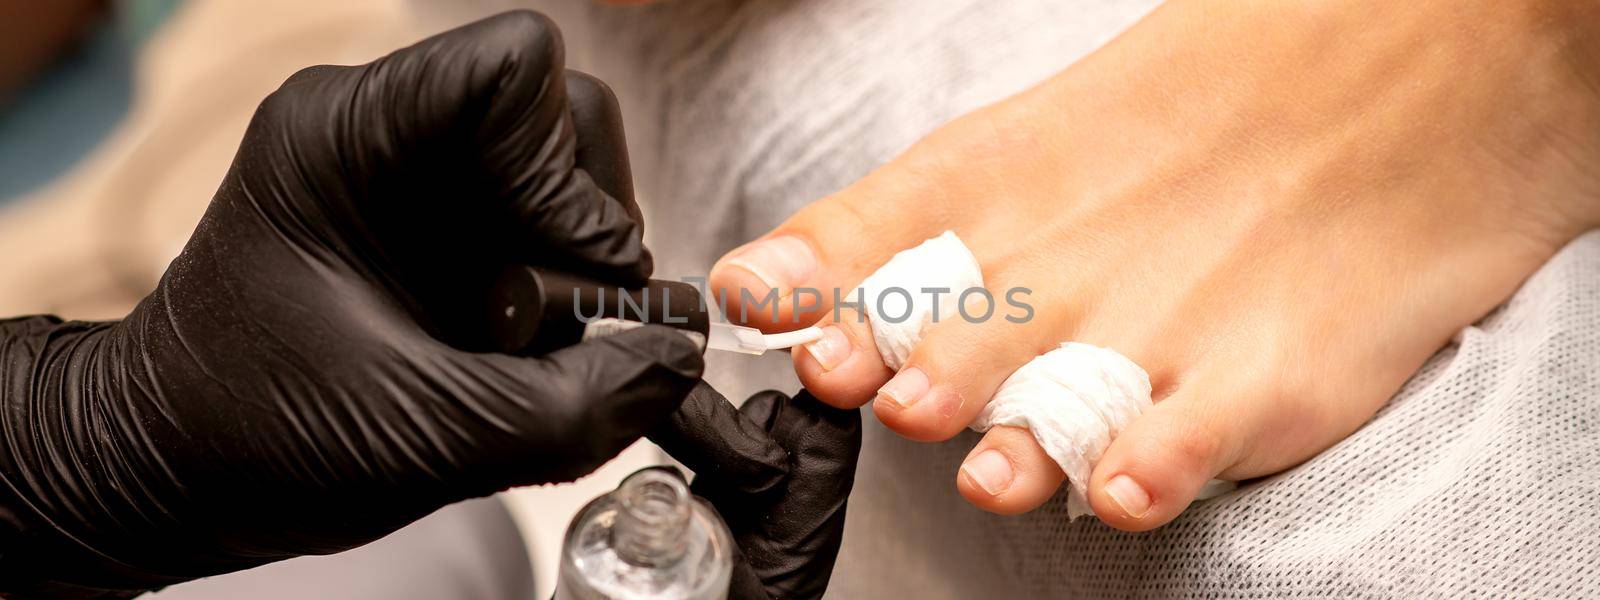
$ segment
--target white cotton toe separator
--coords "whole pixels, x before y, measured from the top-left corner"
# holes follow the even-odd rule
[[[1062,468],[1069,482],[1068,511],[1070,519],[1093,513],[1087,502],[1087,484],[1090,474],[1113,439],[1152,403],[1150,379],[1143,369],[1114,350],[1081,343],[1067,342],[1021,366],[1009,376],[969,427],[982,433],[997,425],[1027,428],[1047,454]],[[958,300],[963,290],[983,287],[982,273],[973,254],[955,234],[949,231],[896,255],[861,283],[850,299],[867,315],[882,361],[898,373],[925,331],[934,323],[958,318]],[[1213,480],[1202,489],[1200,500],[1232,490],[1233,483]],[[1004,318],[996,312],[990,318]]]

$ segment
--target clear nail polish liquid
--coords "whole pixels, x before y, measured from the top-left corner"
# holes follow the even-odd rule
[[[637,600],[654,599],[721,600],[727,598],[732,564],[732,539],[724,523],[710,509],[692,497],[681,479],[664,469],[650,468],[631,474],[617,489],[592,501],[578,513],[565,535],[555,600]]]

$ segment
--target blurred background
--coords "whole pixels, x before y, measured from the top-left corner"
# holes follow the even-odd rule
[[[481,2],[432,3],[415,0],[276,0],[269,2],[217,0],[0,0],[0,254],[10,258],[0,262],[0,316],[52,313],[68,319],[118,319],[149,291],[188,237],[228,167],[256,104],[293,72],[309,64],[360,64],[493,8]],[[528,546],[541,597],[550,597],[562,533],[577,509],[639,467],[664,461],[660,452],[642,442],[598,472],[574,484],[522,489],[502,494]]]

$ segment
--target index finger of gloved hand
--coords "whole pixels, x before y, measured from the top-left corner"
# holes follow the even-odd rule
[[[586,172],[599,188],[624,206],[630,216],[643,227],[644,219],[635,199],[631,168],[620,105],[614,93],[604,82],[589,74],[569,69],[566,73],[567,94],[576,137],[575,154],[575,167]]]
[[[478,418],[474,421],[512,434],[519,442],[488,456],[473,457],[482,468],[501,470],[513,478],[501,485],[519,485],[572,480],[593,470],[670,417],[697,383],[704,365],[698,347],[674,329],[649,324],[627,332],[586,341],[533,359],[490,353],[472,354],[476,370],[446,383],[467,389],[451,390]]]
[[[651,429],[645,436],[695,473],[698,478],[713,478],[726,482],[743,493],[761,493],[776,487],[789,472],[789,453],[769,436],[762,424],[752,421],[708,384],[701,381],[667,421]]]
[[[911,209],[910,203],[885,200],[889,198],[918,198],[924,183],[900,170],[885,167],[838,193],[808,205],[770,233],[723,256],[710,271],[710,285],[727,308],[728,318],[769,332],[795,330],[826,315],[837,300],[847,299],[856,285],[895,254],[938,233],[937,227],[930,227],[924,222],[933,217]]]
[[[524,43],[545,47],[544,55],[555,58],[543,64],[514,63],[490,110],[507,116],[500,127],[480,129],[480,141],[505,187],[515,221],[522,227],[513,240],[524,261],[627,285],[641,285],[653,270],[653,260],[643,244],[643,218],[634,198],[619,105],[608,87],[592,76],[563,69],[560,32],[541,14],[527,26],[545,31]],[[527,79],[541,68],[538,85]],[[517,70],[529,71],[518,78]]]
[[[512,11],[440,34],[369,64],[352,103],[355,123],[364,139],[383,140],[351,162],[389,165],[387,172],[426,174],[388,184],[439,188],[438,198],[463,200],[451,210],[482,212],[484,234],[504,243],[515,261],[557,268],[620,284],[641,285],[652,269],[637,220],[625,203],[614,198],[586,171],[578,167],[576,131],[568,100],[562,41],[559,30],[545,16],[529,11]]]

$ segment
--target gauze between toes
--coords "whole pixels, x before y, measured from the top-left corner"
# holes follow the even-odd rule
[[[1070,341],[1028,362],[1010,375],[969,427],[982,433],[997,425],[1027,428],[1044,451],[1061,467],[1069,481],[1068,510],[1071,519],[1092,513],[1087,502],[1087,481],[1110,442],[1151,404],[1151,382],[1143,369],[1114,350]],[[901,251],[862,282],[850,298],[867,317],[883,363],[898,372],[930,325],[957,317],[959,300],[964,290],[983,287],[982,273],[970,249],[952,232],[947,231],[911,249]],[[1211,482],[1202,497],[1211,497],[1232,488],[1223,482]]]

